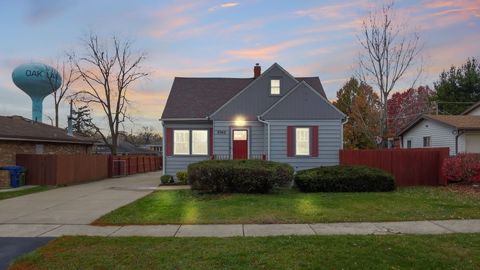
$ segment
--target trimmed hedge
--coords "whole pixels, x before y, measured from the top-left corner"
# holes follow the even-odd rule
[[[395,184],[393,176],[389,173],[379,169],[363,166],[329,166],[300,171],[295,176],[295,182],[298,188],[303,192],[367,192],[390,191],[395,190]]]
[[[207,160],[188,165],[188,176],[192,189],[206,192],[217,193],[268,193],[275,187],[283,185],[292,182],[294,170],[291,166],[287,164],[260,160]]]

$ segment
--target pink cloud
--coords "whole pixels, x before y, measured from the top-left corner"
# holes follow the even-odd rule
[[[290,40],[283,43],[261,47],[235,50],[229,50],[224,53],[231,59],[249,59],[257,61],[258,60],[270,60],[278,58],[278,55],[280,52],[290,48],[300,46],[310,41],[306,39],[299,39],[297,40]],[[227,62],[230,60],[223,60]]]

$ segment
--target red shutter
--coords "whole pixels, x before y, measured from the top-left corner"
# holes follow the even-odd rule
[[[311,156],[314,157],[318,157],[318,126],[313,126],[311,129],[312,134],[311,147]]]
[[[166,132],[165,136],[166,142],[165,140],[166,151],[166,155],[168,156],[172,156],[173,152],[173,132],[172,128],[166,128]]]
[[[210,128],[209,133],[209,152],[210,156],[213,156],[213,128]]]
[[[294,155],[294,146],[293,142],[294,136],[294,127],[292,126],[288,126],[287,129],[287,156],[289,157],[293,157]]]

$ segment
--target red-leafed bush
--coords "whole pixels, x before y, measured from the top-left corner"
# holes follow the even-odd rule
[[[446,176],[449,181],[470,183],[475,182],[480,183],[480,154],[458,154],[457,156],[451,157],[444,160],[442,167],[442,173]]]

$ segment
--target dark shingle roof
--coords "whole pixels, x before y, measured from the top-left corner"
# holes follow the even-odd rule
[[[254,80],[253,78],[193,78],[175,77],[165,108],[162,115],[162,119],[181,118],[204,118],[208,116],[229,100]],[[324,90],[318,77],[297,77],[297,81],[304,81],[326,98]]]
[[[20,116],[0,116],[0,140],[33,141],[44,141],[61,143],[94,144],[94,140],[89,138],[76,135],[70,136],[68,135],[66,130],[30,120]]]

